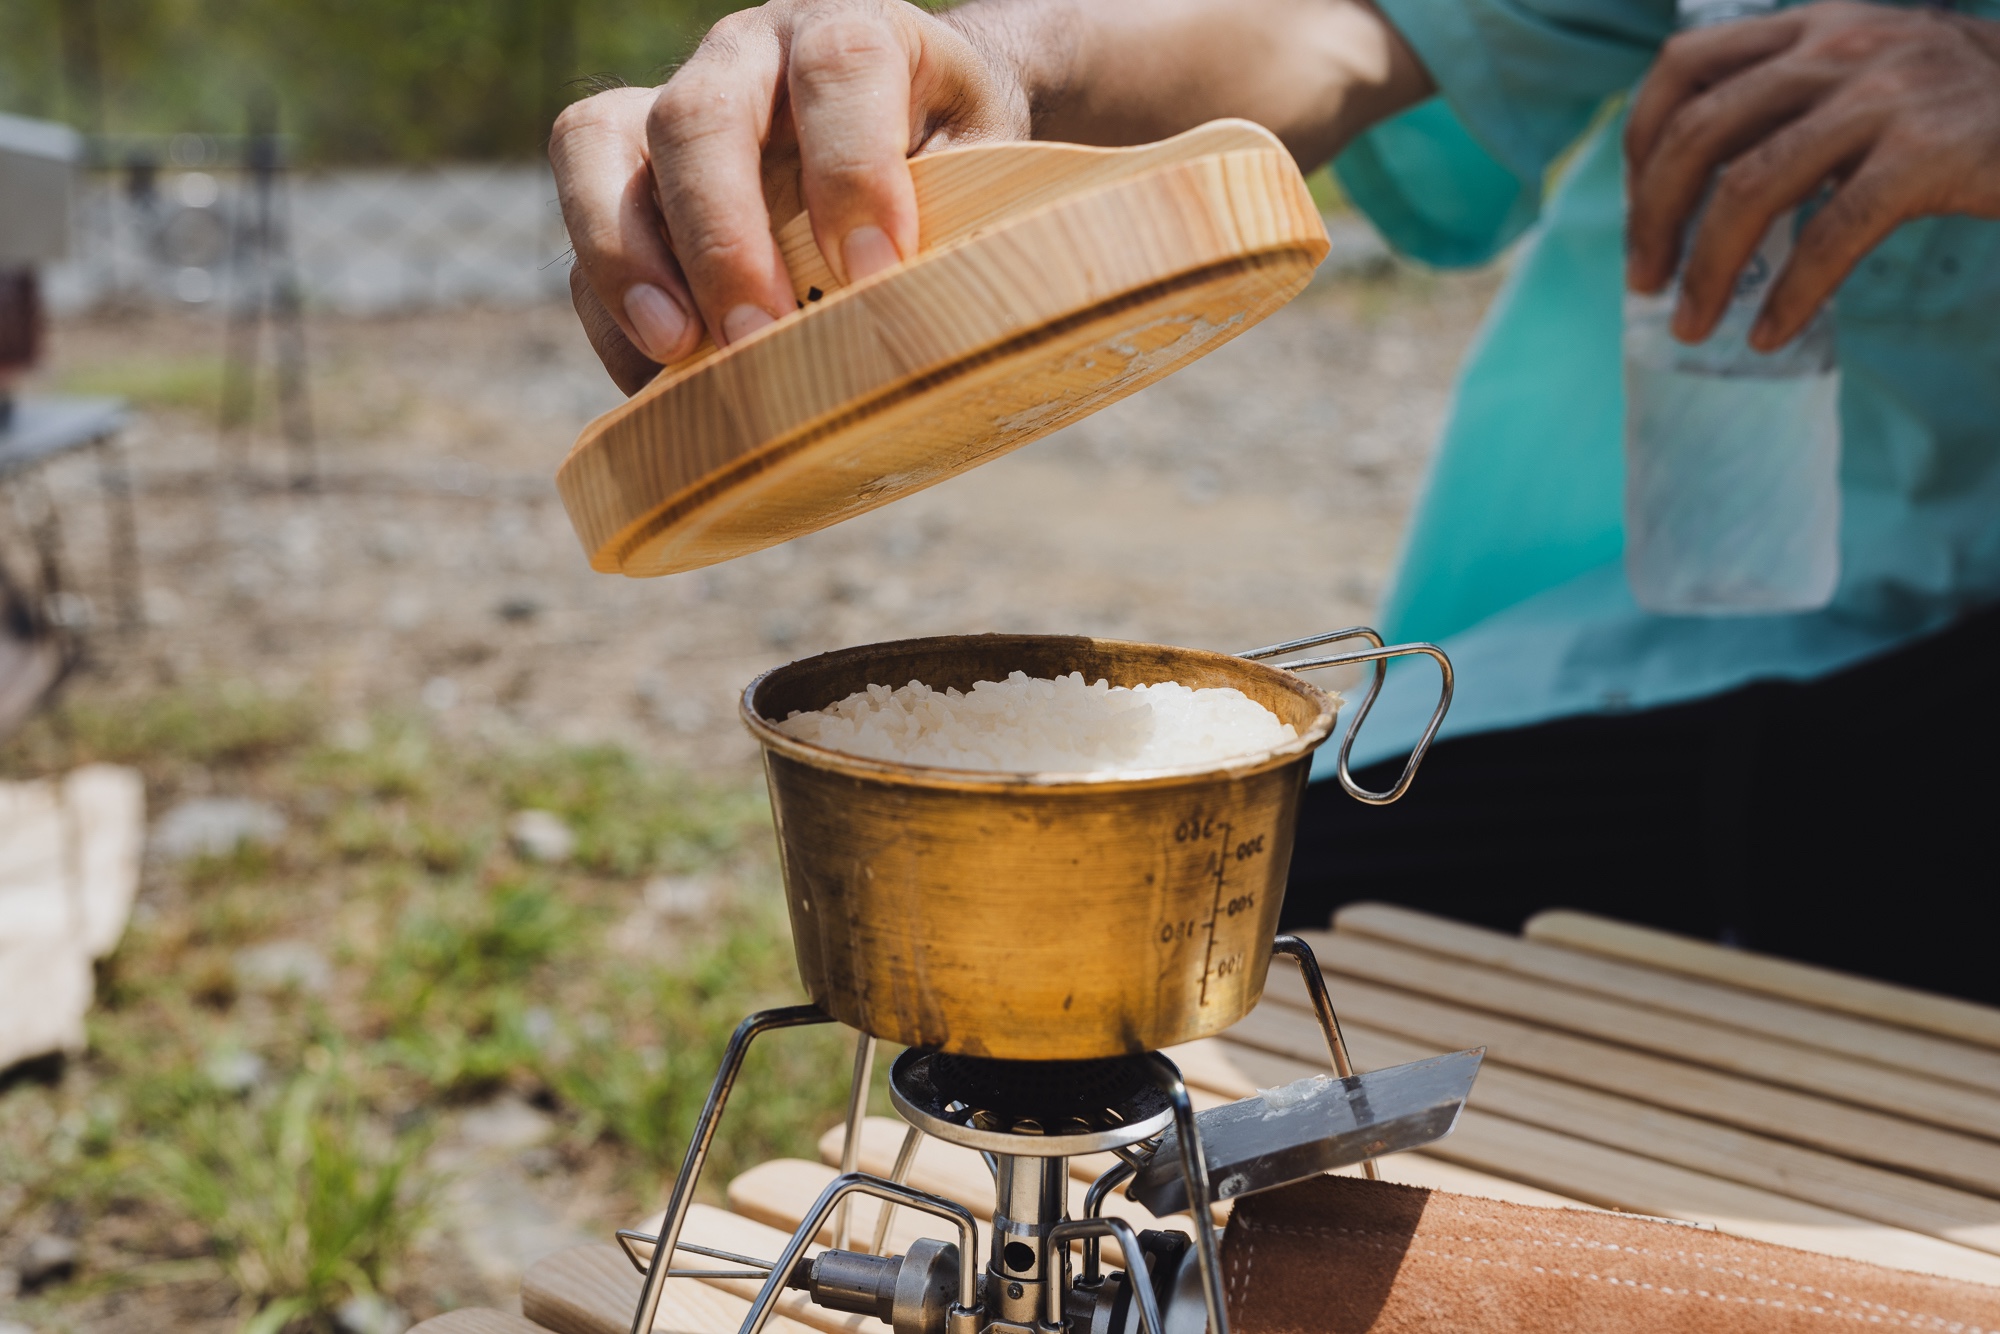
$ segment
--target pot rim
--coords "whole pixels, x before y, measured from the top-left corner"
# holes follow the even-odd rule
[[[1096,637],[1025,634],[925,636],[832,650],[765,670],[744,687],[738,709],[745,726],[767,751],[836,774],[934,790],[1009,791],[1044,793],[1122,791],[1241,778],[1273,769],[1307,757],[1329,738],[1343,699],[1280,667],[1218,651]],[[1261,676],[1318,706],[1316,716],[1294,739],[1279,746],[1220,763],[1113,772],[1015,771],[972,770],[909,764],[855,755],[791,737],[759,712],[755,703],[757,693],[772,677],[836,657],[847,657],[869,651],[917,651],[948,647],[967,640],[1085,640],[1109,648],[1163,649]]]

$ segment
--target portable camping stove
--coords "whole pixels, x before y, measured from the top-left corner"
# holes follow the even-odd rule
[[[818,1306],[877,1317],[904,1334],[1228,1334],[1213,1204],[1362,1162],[1429,1143],[1451,1131],[1483,1055],[1468,1051],[1355,1076],[1322,975],[1308,945],[1295,936],[1278,936],[1273,949],[1297,962],[1327,1042],[1334,1072],[1195,1114],[1176,1065],[1161,1053],[1078,1061],[999,1060],[911,1048],[891,1068],[890,1098],[908,1128],[888,1179],[856,1170],[875,1038],[859,1036],[840,1173],[819,1196],[779,1257],[768,1262],[680,1240],[680,1232],[726,1101],[751,1041],[772,1030],[834,1021],[817,1005],[794,1006],[751,1014],[735,1031],[703,1108],[658,1237],[622,1230],[618,1239],[645,1276],[632,1334],[650,1334],[665,1277],[764,1279],[739,1334],[760,1334],[785,1289],[803,1290]],[[925,1135],[980,1152],[994,1175],[995,1203],[983,1268],[973,1213],[961,1203],[904,1184]],[[928,1213],[955,1229],[959,1241],[919,1240],[898,1256],[882,1255],[894,1206]],[[1186,1212],[1194,1232],[1135,1230],[1101,1211],[1107,1195],[1118,1188],[1158,1217]],[[1068,1159],[1106,1150],[1119,1159],[1089,1186],[1081,1219],[1068,1217]],[[857,1194],[884,1200],[871,1244],[851,1247],[845,1202]],[[740,1269],[674,1269],[655,1261],[678,1250],[738,1265]],[[1105,1236],[1117,1241],[1126,1269],[1105,1271],[1098,1246]],[[832,1217],[833,1246],[806,1254]]]

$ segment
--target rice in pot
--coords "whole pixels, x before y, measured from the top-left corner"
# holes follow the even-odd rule
[[[1103,772],[1184,767],[1251,757],[1297,739],[1296,729],[1235,688],[1189,688],[1173,682],[1112,688],[1105,679],[1087,684],[1079,671],[1049,680],[1014,671],[1005,681],[978,681],[970,691],[935,690],[916,680],[897,688],[874,684],[816,712],[795,711],[777,727],[790,736],[853,755],[915,765],[1008,772]]]

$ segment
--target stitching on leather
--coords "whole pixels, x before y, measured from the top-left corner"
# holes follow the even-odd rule
[[[1749,1264],[1739,1256],[1729,1255],[1722,1256],[1679,1250],[1664,1252],[1572,1237],[1561,1233],[1549,1233],[1561,1239],[1554,1247],[1641,1255],[1669,1262],[1688,1263],[1747,1281],[1785,1287],[1887,1312],[1895,1309],[1879,1303],[1868,1303],[1827,1290],[1804,1287],[1791,1281],[1743,1270],[1723,1267],[1723,1262]],[[1267,1230],[1296,1232],[1301,1235],[1336,1235],[1375,1236],[1399,1239],[1407,1234],[1385,1229],[1358,1229],[1327,1225],[1311,1228],[1289,1228],[1267,1225]],[[1438,1239],[1465,1243],[1525,1246],[1548,1246],[1552,1244],[1525,1238],[1488,1235],[1439,1235]]]
[[[1243,1244],[1240,1254],[1232,1257],[1231,1271],[1228,1277],[1231,1297],[1239,1312],[1243,1309],[1254,1245],[1254,1228],[1246,1227],[1244,1231]]]
[[[1410,1235],[1373,1228],[1349,1228],[1332,1225],[1304,1226],[1253,1224],[1245,1228],[1285,1235],[1355,1237],[1372,1249],[1424,1255],[1451,1261],[1568,1276],[1665,1295],[1688,1296],[1874,1323],[1947,1331],[1951,1334],[2000,1334],[2000,1329],[1975,1326],[1938,1316],[1906,1310],[1776,1278],[1702,1262],[1703,1253],[1678,1251],[1664,1253],[1570,1239],[1559,1245],[1527,1238],[1454,1236],[1435,1239],[1476,1244],[1505,1244],[1552,1249],[1590,1249],[1642,1253],[1723,1275],[1826,1299],[1854,1309],[1844,1311],[1780,1299],[1711,1292],[1705,1289],[1674,1287],[1562,1268],[1531,1265],[1512,1260],[1456,1255],[1444,1251],[1410,1245]]]
[[[1594,1249],[1604,1249],[1648,1255],[1662,1254],[1646,1247],[1622,1246],[1616,1243],[1600,1242],[1554,1229],[1537,1227],[1523,1224],[1522,1232],[1532,1235],[1544,1235],[1588,1246]],[[1451,1209],[1451,1215],[1456,1218],[1486,1222],[1490,1216],[1460,1207]],[[1740,1254],[1715,1257],[1755,1267],[1754,1261]],[[1675,1250],[1672,1254],[1684,1255],[1690,1252]],[[1722,1241],[1729,1240],[1721,1234],[1714,1234]],[[1698,1256],[1705,1253],[1693,1252]]]

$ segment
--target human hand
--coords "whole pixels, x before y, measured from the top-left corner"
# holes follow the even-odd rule
[[[787,272],[771,234],[774,210],[789,216],[802,201],[828,266],[850,283],[916,253],[919,221],[906,159],[920,150],[1027,135],[1030,109],[1020,79],[989,41],[975,41],[953,24],[898,0],[774,0],[719,20],[692,57],[660,89],[614,89],[568,107],[557,120],[549,144],[563,215],[577,257],[570,276],[573,300],[591,343],[620,389],[634,393],[664,365],[694,353],[707,331],[720,346],[741,339],[796,307]]]
[[[1638,292],[1658,292],[1673,278],[1688,222],[1714,184],[1686,261],[1672,332],[1689,343],[1707,338],[1726,310],[1737,277],[1777,216],[1834,183],[1833,193],[1805,225],[1749,336],[1753,348],[1772,351],[1799,333],[1862,257],[1901,223],[1921,216],[1954,213],[2000,218],[2000,23],[1928,9],[1821,0],[1782,12],[1681,33],[1669,41],[1634,102],[1626,130],[1629,208],[1628,284]]]

